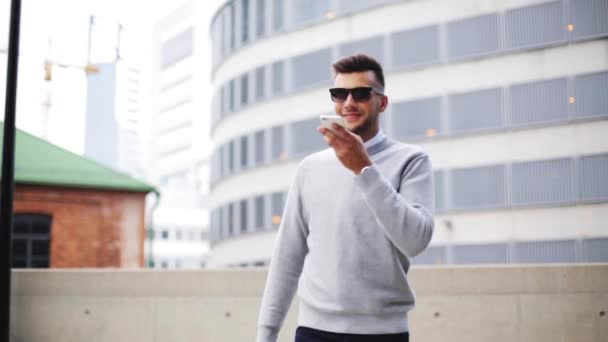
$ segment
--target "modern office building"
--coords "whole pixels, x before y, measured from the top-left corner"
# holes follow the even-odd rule
[[[144,175],[144,164],[141,138],[138,128],[141,114],[140,105],[141,88],[139,70],[129,66],[127,62],[122,60],[117,60],[112,62],[97,64],[98,72],[87,74],[87,94],[84,143],[84,155],[100,163],[119,171],[140,177]]]
[[[390,106],[382,116],[383,131],[396,140],[419,145],[430,154],[435,170],[436,225],[431,246],[413,261],[418,264],[587,262],[608,261],[608,58],[608,0],[507,0],[419,0],[415,1],[373,0],[348,1],[238,0],[225,2],[212,21],[214,103],[212,109],[212,138],[215,146],[211,160],[211,251],[208,266],[241,266],[264,265],[268,262],[288,189],[298,163],[304,156],[327,147],[316,131],[318,115],[334,111],[327,90],[331,83],[331,63],[342,57],[359,51],[376,57],[384,66]]]
[[[209,109],[205,97],[198,94],[208,80],[200,64],[201,54],[208,53],[204,46],[206,29],[196,25],[202,14],[196,10],[196,1],[187,1],[184,5],[168,15],[155,25],[153,36],[153,63],[151,77],[152,93],[149,144],[148,179],[160,189],[161,195],[160,202],[155,205],[150,236],[153,240],[148,245],[154,267],[167,268],[199,268],[205,264],[205,258],[208,251],[208,222],[207,197],[209,185],[208,156],[210,152],[208,118]]]

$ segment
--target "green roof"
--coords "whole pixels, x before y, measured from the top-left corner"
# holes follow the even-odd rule
[[[154,187],[125,174],[116,171],[99,163],[73,153],[23,131],[17,129],[16,134],[15,165],[15,184],[25,184],[97,189],[131,191],[138,192],[158,192]],[[0,121],[0,151],[3,144],[4,125]]]

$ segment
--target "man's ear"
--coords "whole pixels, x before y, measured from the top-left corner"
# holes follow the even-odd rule
[[[384,112],[388,106],[389,101],[388,96],[384,95],[381,99],[381,103],[380,112]]]

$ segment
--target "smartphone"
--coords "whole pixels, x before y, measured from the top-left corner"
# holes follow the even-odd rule
[[[346,128],[345,120],[342,116],[334,115],[320,115],[320,120],[321,126],[326,128],[328,129],[332,129],[332,124],[335,123],[345,128]]]

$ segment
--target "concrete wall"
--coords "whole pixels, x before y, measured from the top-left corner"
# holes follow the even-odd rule
[[[15,270],[13,274],[13,294],[11,306],[11,342],[37,342],[110,341],[114,342],[193,341],[254,341],[257,315],[266,275],[265,270],[205,271],[164,271],[135,270],[129,271],[97,270]],[[608,264],[587,265],[452,267],[415,268],[409,274],[417,295],[417,308],[410,313],[411,340],[415,342],[448,341],[578,341],[606,341],[608,336]],[[280,341],[293,341],[296,316],[293,306],[280,335]]]

